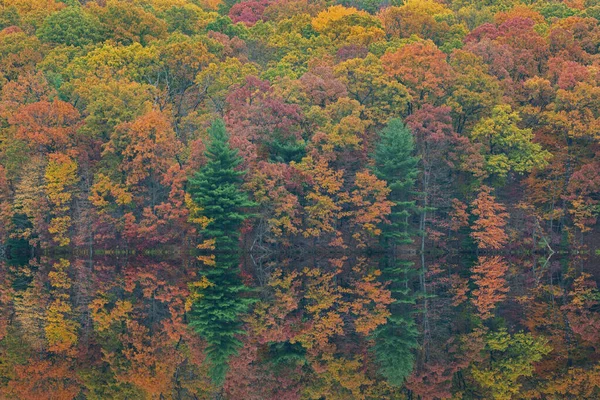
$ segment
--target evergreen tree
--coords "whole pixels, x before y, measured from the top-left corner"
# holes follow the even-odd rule
[[[246,312],[252,300],[241,295],[249,289],[240,281],[238,263],[238,245],[241,225],[249,215],[245,210],[253,205],[246,193],[241,190],[241,186],[245,172],[237,169],[243,161],[236,150],[229,147],[228,136],[223,120],[216,120],[209,129],[209,143],[205,154],[208,160],[189,182],[192,199],[201,210],[200,213],[209,220],[201,234],[206,238],[215,240],[216,255],[214,265],[207,265],[201,274],[208,284],[196,289],[195,300],[189,316],[190,324],[207,343],[206,356],[210,369],[211,378],[218,388],[223,384],[227,371],[229,357],[237,353],[242,344],[236,336],[243,332],[240,315]]]
[[[392,208],[392,212],[390,216],[390,224],[383,227],[383,238],[388,246],[395,244],[410,243],[410,234],[408,230],[408,221],[411,212],[415,207],[414,201],[410,199],[412,191],[418,172],[417,166],[418,158],[413,156],[414,148],[414,141],[410,130],[398,119],[391,119],[381,133],[373,155],[374,163],[373,171],[378,178],[386,181],[391,191],[389,199],[396,204]]]
[[[244,210],[255,205],[249,199],[246,193],[241,190],[241,186],[245,172],[237,169],[243,160],[236,149],[230,147],[228,141],[229,137],[223,121],[215,120],[209,130],[210,141],[205,154],[208,161],[189,181],[190,186],[189,191],[194,201],[201,209],[201,214],[211,220],[203,231],[205,238],[214,239],[218,250],[236,249],[239,239],[239,232],[242,224],[249,214]]]
[[[382,273],[381,278],[388,283],[394,302],[390,307],[391,314],[386,324],[379,327],[372,335],[374,342],[373,351],[379,367],[379,373],[393,386],[401,387],[406,378],[413,370],[415,358],[413,350],[419,346],[417,340],[419,333],[413,317],[413,306],[416,302],[415,295],[409,283],[415,272],[411,263],[394,257],[390,258],[385,257],[382,261],[381,269]],[[418,158],[413,156],[414,150],[414,141],[410,130],[398,119],[392,119],[382,131],[373,156],[375,162],[373,169],[377,177],[387,181],[390,191],[390,200],[395,203],[390,216],[390,223],[382,227],[382,237],[386,246],[411,243],[408,220],[415,207],[415,202],[410,199],[418,172],[417,166]]]

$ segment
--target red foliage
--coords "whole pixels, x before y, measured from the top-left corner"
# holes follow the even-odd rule
[[[264,151],[268,141],[273,139],[292,140],[300,139],[302,132],[300,125],[303,119],[300,107],[286,102],[280,97],[273,93],[273,89],[268,81],[264,81],[250,75],[244,84],[236,86],[232,89],[226,100],[227,104],[225,120],[228,128],[231,132],[231,144],[236,147],[248,162],[265,157]]]
[[[229,10],[229,16],[234,23],[241,22],[250,27],[260,20],[262,20],[265,9],[269,6],[270,2],[269,0],[248,0],[236,4]]]

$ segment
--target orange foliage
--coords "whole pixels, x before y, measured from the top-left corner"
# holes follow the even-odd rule
[[[472,269],[472,279],[477,287],[472,293],[473,297],[472,302],[478,310],[479,314],[482,319],[487,319],[492,317],[497,304],[501,302],[506,298],[506,294],[509,290],[505,277],[508,270],[508,266],[501,256],[495,256],[493,257],[479,257],[477,264]]]
[[[393,53],[386,53],[381,59],[387,74],[396,78],[401,83],[407,87],[411,96],[413,104],[419,106],[425,103],[435,104],[446,94],[446,89],[450,86],[452,78],[452,71],[446,60],[446,55],[442,52],[430,41],[408,44]]]
[[[8,121],[17,128],[17,137],[23,140],[29,145],[32,150],[38,150],[41,148],[45,148],[49,150],[64,150],[73,144],[78,127],[80,123],[80,116],[78,111],[70,104],[62,101],[55,98],[52,102],[44,100],[34,103],[23,105],[17,111]]]
[[[473,208],[471,212],[477,218],[471,227],[472,231],[471,236],[477,243],[479,248],[486,249],[500,249],[507,243],[508,237],[504,229],[509,214],[505,212],[505,207],[501,204],[495,202],[495,197],[491,195],[492,188],[486,186],[482,186],[477,197],[471,204]]]

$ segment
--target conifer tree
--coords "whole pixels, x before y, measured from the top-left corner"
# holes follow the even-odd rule
[[[393,257],[383,259],[381,269],[383,279],[388,282],[394,301],[390,308],[391,314],[386,324],[379,327],[372,335],[374,342],[373,352],[377,361],[379,373],[393,386],[402,386],[406,377],[412,372],[415,359],[413,351],[417,346],[418,331],[413,317],[412,306],[415,302],[415,295],[409,283],[415,272],[410,262]],[[394,203],[389,219],[390,223],[382,227],[382,237],[386,248],[411,242],[408,220],[415,207],[415,201],[410,199],[418,172],[417,166],[418,158],[413,156],[414,148],[414,139],[409,129],[398,119],[392,119],[382,131],[374,153],[374,172],[377,177],[386,181],[391,191],[389,197]]]
[[[410,243],[410,234],[408,230],[408,219],[415,206],[414,201],[409,198],[418,172],[417,165],[418,159],[412,155],[414,150],[414,140],[410,131],[400,119],[393,119],[388,122],[387,127],[382,130],[373,155],[375,163],[373,169],[376,176],[380,179],[386,180],[391,191],[390,198],[395,204],[392,208],[392,212],[389,218],[391,223],[383,227],[383,235],[386,245]]]
[[[236,150],[231,148],[228,142],[229,137],[222,120],[215,120],[209,130],[209,142],[206,152],[207,162],[190,181],[190,193],[200,212],[208,221],[201,233],[205,239],[214,239],[214,248],[218,253],[214,260],[201,273],[204,283],[193,295],[194,301],[190,315],[190,324],[207,343],[206,354],[212,380],[217,387],[222,387],[227,371],[229,357],[237,353],[242,344],[236,336],[242,333],[240,315],[246,311],[251,299],[242,296],[249,289],[240,281],[238,263],[238,244],[241,225],[249,215],[246,210],[253,205],[246,193],[240,189],[245,171],[237,170],[243,160]]]
[[[193,200],[201,210],[201,214],[210,220],[202,233],[207,239],[215,239],[218,250],[233,249],[237,246],[241,225],[249,215],[246,210],[254,205],[249,199],[246,193],[241,190],[241,185],[246,172],[237,169],[243,160],[236,149],[232,149],[228,142],[229,137],[223,121],[219,119],[214,121],[209,130],[209,143],[205,154],[208,161],[189,181],[190,187],[189,191]]]

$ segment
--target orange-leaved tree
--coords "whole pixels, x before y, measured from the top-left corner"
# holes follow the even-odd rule
[[[504,228],[509,214],[505,212],[506,208],[501,204],[497,203],[492,195],[492,188],[483,185],[477,197],[471,204],[473,208],[471,213],[477,218],[471,227],[472,231],[470,236],[477,242],[479,249],[500,249],[507,243],[508,237]]]

